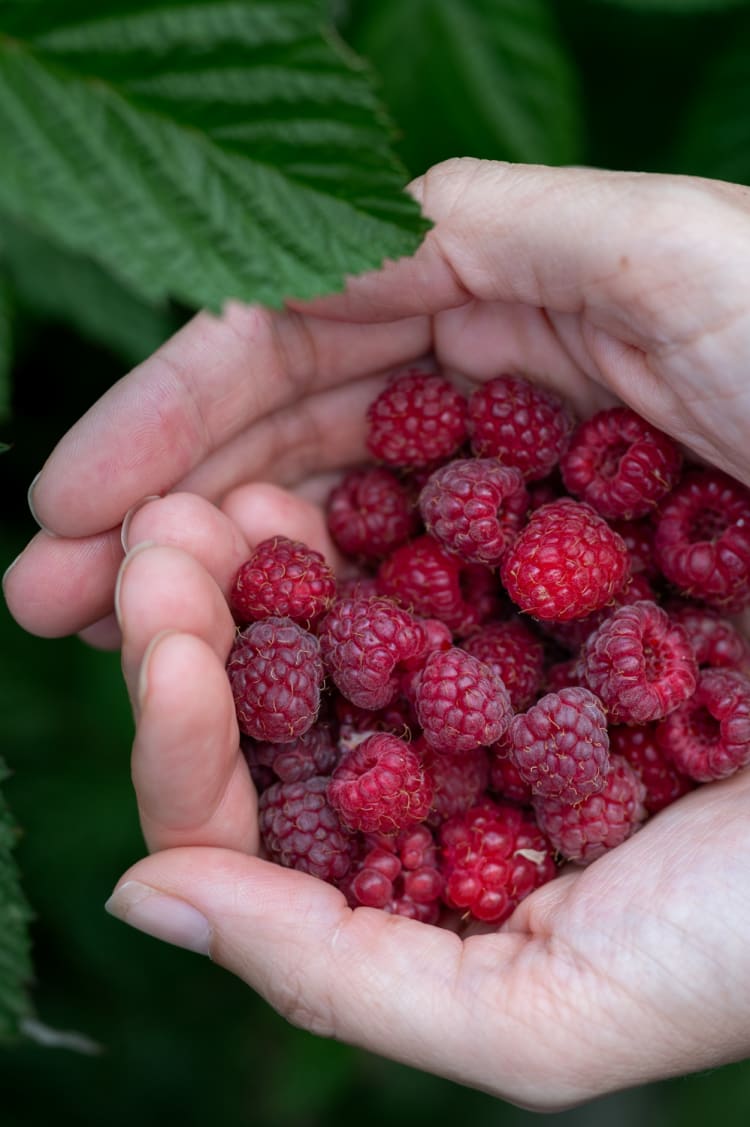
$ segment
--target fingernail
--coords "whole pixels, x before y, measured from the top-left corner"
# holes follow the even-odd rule
[[[148,674],[150,662],[153,654],[157,647],[164,638],[177,632],[173,630],[165,629],[154,636],[149,643],[144,653],[141,663],[138,680],[137,693],[137,700],[139,712],[142,711],[145,698],[148,688]]]
[[[144,541],[132,547],[121,563],[116,582],[114,597],[114,608],[118,624],[122,631],[122,620],[120,600],[122,581],[128,566],[132,559],[143,550],[155,546],[155,541]]]
[[[56,534],[50,531],[41,521],[38,516],[34,506],[33,497],[34,491],[43,471],[39,471],[32,481],[28,489],[27,496],[27,501],[28,507],[33,518],[39,527],[50,536],[55,536]]]
[[[124,517],[121,528],[121,541],[123,549],[126,553],[129,551],[128,538],[130,524],[137,512],[149,502],[161,499],[161,495],[157,494],[144,497],[130,508]]]
[[[208,920],[194,907],[182,899],[168,895],[152,887],[137,881],[127,881],[116,889],[105,905],[105,910],[114,917],[144,933],[171,944],[204,955],[209,955],[212,932]]]

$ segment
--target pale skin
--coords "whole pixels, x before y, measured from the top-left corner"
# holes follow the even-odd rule
[[[411,187],[436,225],[416,256],[349,284],[346,294],[280,314],[233,306],[221,320],[201,314],[152,357],[108,392],[56,447],[33,491],[34,510],[43,528],[6,578],[6,598],[19,623],[44,637],[79,632],[97,645],[122,644],[123,667],[137,722],[132,771],[149,855],[120,880],[110,910],[136,927],[204,953],[242,978],[291,1021],[536,1109],[556,1110],[613,1090],[738,1060],[750,1053],[750,882],[748,878],[750,773],[699,789],[653,819],[631,840],[587,869],[570,871],[528,898],[499,932],[466,936],[363,908],[351,912],[335,888],[259,859],[255,794],[242,758],[223,665],[235,630],[224,598],[234,572],[258,540],[277,532],[306,540],[335,558],[318,504],[335,473],[363,458],[363,411],[392,368],[430,354],[466,389],[503,371],[521,371],[571,397],[581,416],[612,402],[625,401],[700,457],[750,484],[750,190],[688,178],[523,167],[465,160],[440,165]]]

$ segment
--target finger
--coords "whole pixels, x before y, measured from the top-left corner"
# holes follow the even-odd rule
[[[302,400],[306,394],[380,371],[417,357],[429,349],[429,325],[421,318],[406,320],[390,327],[334,324],[294,313],[277,313],[231,303],[221,319],[202,312],[142,364],[107,392],[59,443],[47,461],[33,491],[34,508],[42,524],[59,535],[81,537],[118,524],[129,508],[145,495],[167,492],[215,449],[239,433],[250,423],[281,407]]]
[[[96,649],[108,651],[118,650],[122,643],[122,637],[116,615],[112,613],[80,631],[79,636],[82,641]]]
[[[258,483],[239,487],[226,496],[221,508],[242,532],[249,543],[254,546],[261,541],[279,535],[301,541],[315,550],[320,552],[337,572],[346,569],[347,565],[336,548],[329,534],[324,513],[320,506],[295,493],[264,483]]]
[[[144,836],[151,851],[185,844],[218,846],[243,851],[258,850],[257,801],[249,771],[240,750],[233,700],[224,666],[212,647],[190,634],[169,633],[158,635],[145,654],[139,682],[139,718],[133,752],[132,771]]]

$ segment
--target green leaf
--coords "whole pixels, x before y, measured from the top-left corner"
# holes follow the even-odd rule
[[[575,74],[554,21],[542,0],[409,0],[371,0],[354,8],[354,21],[344,34],[373,63],[381,78],[387,102],[404,135],[400,149],[413,172],[421,172],[441,158],[464,155],[531,162],[566,163],[580,158],[581,117]]]
[[[114,0],[103,9],[100,0],[26,0],[5,5],[0,41],[0,207],[68,249],[94,259],[150,303],[173,295],[188,305],[219,308],[228,296],[277,306],[285,297],[308,297],[342,287],[344,276],[414,251],[428,225],[402,190],[405,176],[391,149],[391,130],[380,109],[365,68],[326,31],[318,0],[180,0],[155,7],[152,0]]]
[[[157,348],[179,325],[178,319],[165,306],[151,305],[141,300],[90,258],[74,254],[40,237],[27,228],[0,214],[0,255],[12,280],[18,301],[27,306],[34,314],[70,323],[82,334],[116,352],[131,365],[137,364]]]
[[[12,324],[14,304],[14,297],[10,281],[5,266],[0,247],[0,421],[4,420],[10,413],[11,394],[11,378],[13,358],[13,328]]]
[[[27,990],[31,976],[30,945],[28,930],[31,913],[21,890],[18,872],[12,854],[17,834],[10,812],[0,791],[0,1039],[10,1038],[18,1034],[22,1022],[32,1012]],[[8,776],[7,770],[0,759],[0,783]]]

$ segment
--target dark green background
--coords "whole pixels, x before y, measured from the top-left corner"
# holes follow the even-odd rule
[[[0,1127],[25,1127],[50,1120],[60,1125],[200,1124],[312,1127],[345,1121],[419,1126],[447,1121],[513,1125],[551,1121],[563,1125],[653,1123],[665,1127],[689,1127],[716,1119],[728,1127],[750,1123],[750,1065],[740,1065],[611,1097],[557,1116],[533,1116],[485,1096],[291,1029],[248,990],[210,963],[132,932],[106,917],[101,906],[119,875],[142,851],[128,769],[131,724],[116,656],[96,654],[74,640],[42,641],[23,635],[4,610],[0,614],[0,698],[5,736],[1,751],[15,773],[6,790],[23,834],[17,854],[34,913],[35,1006],[46,1025],[81,1032],[102,1046],[96,1057],[21,1042],[0,1052]],[[689,15],[632,11],[598,0],[550,4],[571,57],[584,111],[575,159],[586,164],[663,171],[689,171],[750,181],[750,8],[740,3],[729,10]],[[124,369],[122,358],[49,319],[27,299],[18,312],[12,419],[0,431],[13,448],[0,462],[4,515],[0,555],[7,565],[34,530],[25,506],[25,489],[57,438]],[[412,174],[449,155],[516,157],[462,112],[460,81],[449,129],[434,109],[437,86],[453,90],[450,64],[436,48],[421,75],[418,94],[399,104],[403,43],[384,53],[382,42],[371,58],[381,75],[383,96],[401,131],[400,152]],[[340,21],[345,36],[358,50],[371,50],[378,0],[351,5]]]

